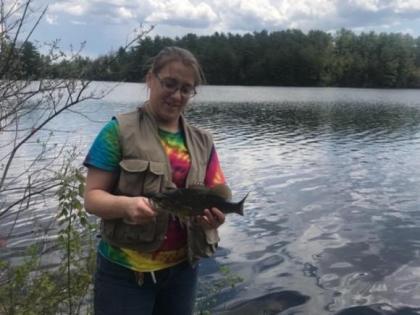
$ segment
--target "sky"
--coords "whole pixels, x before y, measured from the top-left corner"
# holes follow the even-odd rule
[[[32,38],[40,43],[53,41],[59,39],[61,48],[67,51],[72,46],[77,49],[82,42],[86,42],[83,54],[91,57],[95,57],[114,51],[131,39],[135,29],[139,30],[142,25],[145,30],[153,24],[154,28],[149,36],[181,37],[189,33],[200,35],[210,35],[216,32],[244,34],[250,32],[266,30],[270,32],[294,28],[304,31],[319,30],[333,33],[341,28],[351,29],[357,33],[371,31],[388,33],[393,32],[407,33],[415,37],[420,36],[420,0],[61,0],[57,1],[45,0],[33,0],[36,7],[41,8],[48,3],[48,10]]]

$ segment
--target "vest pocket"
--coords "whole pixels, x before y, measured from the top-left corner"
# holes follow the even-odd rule
[[[131,225],[120,221],[115,227],[114,232],[114,239],[120,243],[125,244],[131,244],[135,246],[137,242],[149,242],[154,240],[156,225],[155,223],[150,223],[142,225]]]
[[[195,223],[191,223],[189,232],[191,241],[190,248],[193,254],[193,261],[201,257],[209,257],[213,255],[217,247],[220,240],[217,229],[204,230],[202,227]]]
[[[162,162],[158,162],[150,161],[149,164],[149,171],[145,177],[144,179],[143,192],[144,193],[157,192],[162,190],[162,188],[164,181],[164,177],[166,164]]]
[[[165,163],[136,159],[124,159],[119,164],[121,168],[119,181],[118,184],[118,193],[129,196],[140,196],[147,193],[160,191],[164,180]]]
[[[112,220],[102,220],[101,227],[101,232],[102,236],[106,241],[115,246],[136,249],[136,247],[143,242],[151,242],[155,240],[156,223],[151,222],[147,224],[141,225],[130,225],[125,223],[120,219],[114,219]]]

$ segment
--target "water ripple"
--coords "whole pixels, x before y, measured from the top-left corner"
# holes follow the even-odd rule
[[[389,90],[214,87],[204,87],[192,106],[186,113],[191,122],[212,132],[225,175],[232,189],[235,200],[250,191],[245,207],[245,216],[228,216],[227,221],[221,228],[221,250],[217,251],[216,261],[228,263],[233,272],[239,274],[245,281],[216,310],[222,314],[256,314],[266,306],[267,310],[295,314],[418,314],[420,302],[420,240],[420,193],[420,107],[418,91],[393,91]],[[31,219],[24,215],[15,220],[15,214],[8,216],[2,223],[1,240],[5,235],[9,237],[6,247],[2,248],[1,256],[21,252],[37,235],[30,234],[32,227],[46,231],[55,214],[48,204],[33,210]],[[86,150],[102,125],[80,120],[70,114],[62,117],[52,129],[65,125],[74,126],[77,131],[72,134],[56,134],[53,141],[81,141],[80,147]],[[116,105],[116,100],[131,93],[123,93],[94,105],[101,110],[92,111],[92,103],[83,110],[93,118],[105,121],[117,113],[129,109],[138,99],[128,99]],[[39,149],[36,143],[30,143],[18,161],[26,164],[31,152]],[[10,202],[12,196],[0,196],[2,202]],[[7,235],[11,226],[16,227],[14,235]],[[0,148],[8,140],[0,137]],[[217,271],[210,268],[206,277]],[[236,99],[220,100],[228,95]],[[209,91],[214,91],[212,97],[206,96]]]

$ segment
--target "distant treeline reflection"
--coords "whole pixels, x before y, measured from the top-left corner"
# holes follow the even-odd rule
[[[305,33],[299,30],[292,29],[281,31],[269,32],[265,31],[250,33],[244,35],[216,33],[210,36],[200,36],[189,34],[181,38],[147,37],[126,52],[121,48],[117,51],[97,58],[79,57],[72,61],[64,61],[52,64],[47,57],[40,55],[31,43],[26,43],[23,60],[26,65],[19,75],[23,77],[39,78],[40,76],[53,78],[64,77],[82,73],[85,79],[105,81],[119,81],[142,82],[146,71],[144,64],[165,46],[174,45],[184,47],[192,51],[202,63],[208,84],[227,85],[305,86],[379,87],[404,88],[420,87],[420,37],[416,38],[406,34],[396,33],[382,33],[378,34],[374,32],[357,34],[344,28],[334,35],[316,30]]]

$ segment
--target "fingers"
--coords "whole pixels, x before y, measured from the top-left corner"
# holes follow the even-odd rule
[[[145,224],[149,223],[153,221],[157,215],[148,199],[143,197],[133,197],[130,201],[131,206],[127,208],[126,216],[123,221],[128,224],[134,224],[132,225],[141,224]]]
[[[225,214],[223,212],[216,208],[212,208],[212,213],[215,219],[219,224],[220,225],[224,223],[225,221]]]
[[[215,229],[219,227],[220,225],[224,223],[225,219],[225,215],[219,209],[215,208],[211,208],[211,210],[207,209],[204,210],[204,214],[198,218],[200,224],[206,229]]]
[[[197,217],[198,221],[201,225],[207,229],[213,228],[212,227],[212,222],[214,223],[212,220],[211,216],[212,216],[208,209],[205,209],[203,215]]]
[[[140,205],[139,205],[142,210],[143,210],[145,215],[148,216],[155,217],[156,215],[156,213],[149,199],[147,198],[141,197]]]

